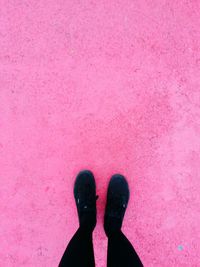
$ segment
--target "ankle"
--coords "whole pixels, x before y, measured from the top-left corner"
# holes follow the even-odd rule
[[[79,222],[80,227],[81,229],[85,229],[85,231],[93,231],[96,225],[96,215],[95,217],[92,213],[91,215],[89,214],[83,214],[81,217],[81,218]]]
[[[121,220],[120,220],[116,218],[111,218],[107,217],[109,218],[105,218],[104,225],[104,229],[107,236],[113,235],[113,234],[121,231],[121,228],[122,224]]]

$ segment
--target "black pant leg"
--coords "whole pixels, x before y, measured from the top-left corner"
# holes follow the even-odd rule
[[[69,243],[64,253],[60,262],[59,267],[94,267],[95,265],[94,255],[92,239],[92,232],[90,232],[84,229],[79,228]]]
[[[132,245],[129,241],[121,231],[117,231],[117,232],[111,234],[108,238],[108,248],[107,263],[107,267],[143,267],[142,263]]]

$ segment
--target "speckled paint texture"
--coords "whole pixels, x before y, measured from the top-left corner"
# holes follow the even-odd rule
[[[0,25],[0,219],[0,267],[56,267],[68,242],[78,226],[78,222],[73,195],[73,184],[77,171],[88,168],[94,172],[97,183],[97,191],[100,197],[98,201],[98,224],[94,233],[94,245],[97,267],[104,267],[106,263],[107,240],[102,228],[106,191],[109,178],[113,173],[119,172],[127,176],[131,191],[131,197],[124,223],[123,230],[134,246],[146,267],[200,267],[200,88],[200,1],[196,0],[168,1],[132,0],[72,0],[40,1],[26,0],[1,0]]]

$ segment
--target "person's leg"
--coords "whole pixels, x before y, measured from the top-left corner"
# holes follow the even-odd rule
[[[95,265],[93,248],[92,239],[92,233],[96,225],[96,187],[94,178],[93,174],[89,171],[83,171],[78,174],[75,182],[74,189],[74,195],[76,203],[78,214],[80,227],[79,228],[69,243],[60,262],[59,267],[94,267]]]
[[[143,266],[137,254],[132,245],[126,237],[121,231],[117,231],[109,236],[108,239],[108,250],[107,263],[107,267],[141,267]]]
[[[121,231],[122,224],[125,213],[128,203],[130,194],[128,184],[124,176],[118,174],[113,176],[112,177],[108,187],[106,207],[105,211],[104,222],[104,229],[106,234],[108,238],[108,246],[107,267],[139,267],[143,266],[139,258],[132,245]]]
[[[66,249],[60,262],[59,267],[94,267],[95,265],[94,254],[92,240],[92,232],[90,231],[85,231],[85,229],[80,227],[75,234],[69,243]]]

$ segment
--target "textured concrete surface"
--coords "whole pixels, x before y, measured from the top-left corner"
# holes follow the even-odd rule
[[[200,266],[200,137],[200,2],[195,0],[172,1],[128,0],[83,0],[30,1],[20,0],[1,0],[0,31],[0,207],[0,266],[53,267],[57,265],[68,242],[78,225],[72,192],[74,178],[78,171],[85,168],[90,168],[96,176],[98,193],[101,197],[98,201],[98,223],[94,235],[96,262],[98,267],[105,267],[107,242],[102,226],[106,189],[109,177],[117,171],[127,175],[131,189],[131,198],[124,224],[124,231],[133,244],[146,267],[177,267]]]

